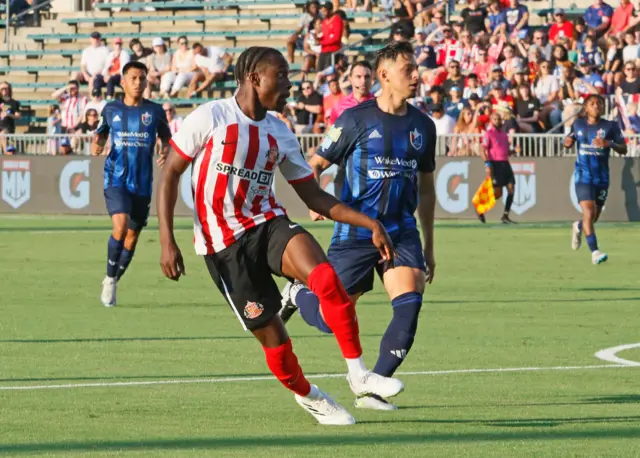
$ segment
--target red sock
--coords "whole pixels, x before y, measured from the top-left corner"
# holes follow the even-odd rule
[[[329,263],[321,263],[309,274],[307,283],[310,289],[319,298],[321,310],[326,323],[333,332],[345,359],[358,358],[363,354],[359,338],[359,329],[354,306],[333,268]]]
[[[278,380],[288,389],[302,396],[307,396],[311,390],[310,384],[305,377],[295,354],[292,349],[292,344],[290,338],[286,343],[274,348],[263,347],[265,354],[268,367]]]

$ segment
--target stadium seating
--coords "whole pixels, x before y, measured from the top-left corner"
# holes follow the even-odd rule
[[[287,40],[297,27],[305,0],[215,0],[205,1],[153,2],[154,11],[129,11],[149,7],[150,3],[96,3],[94,11],[82,13],[54,13],[41,18],[41,27],[24,27],[13,30],[12,49],[0,51],[0,74],[13,85],[15,99],[21,101],[23,118],[18,124],[18,132],[43,132],[48,106],[52,104],[51,93],[65,84],[79,70],[82,51],[88,46],[91,32],[98,30],[110,45],[111,38],[119,37],[125,40],[125,49],[130,39],[138,37],[147,48],[154,37],[162,37],[169,47],[175,48],[178,36],[185,35],[193,42],[223,47],[236,59],[247,46],[268,44],[284,52]],[[382,11],[347,13],[351,29],[350,43],[357,43],[368,37],[378,42],[363,43],[347,52],[350,56],[371,55],[388,35],[388,23]],[[237,86],[234,80],[229,80],[214,84],[208,95],[213,98],[230,96]],[[187,99],[183,90],[180,98],[172,100],[179,114],[184,114],[207,99]],[[293,81],[299,81],[298,71],[302,60],[302,51],[296,51],[296,64],[291,65]],[[296,95],[297,87],[293,87],[292,98]]]

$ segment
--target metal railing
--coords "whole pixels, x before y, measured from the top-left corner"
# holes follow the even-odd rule
[[[16,154],[39,155],[46,155],[61,154],[61,144],[63,139],[69,140],[72,154],[81,155],[90,155],[90,143],[94,135],[90,134],[76,135],[16,134],[0,136],[0,149],[5,153],[8,146],[13,146]],[[565,149],[563,145],[565,134],[541,134],[537,135],[515,134],[511,136],[512,146],[515,150],[515,157],[576,157],[575,146],[569,150]],[[481,134],[452,135],[438,135],[436,146],[436,157],[480,157]],[[324,134],[299,134],[298,138],[303,152],[307,155],[314,154],[324,138]],[[626,137],[629,151],[627,156],[640,157],[640,135]],[[615,152],[612,156],[618,156]]]

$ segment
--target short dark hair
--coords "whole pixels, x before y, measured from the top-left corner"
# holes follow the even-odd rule
[[[122,75],[125,76],[130,69],[135,68],[133,69],[138,69],[145,72],[145,75],[148,74],[148,70],[146,66],[146,65],[141,62],[137,61],[131,61],[124,65],[122,72]]]
[[[367,69],[371,71],[373,71],[373,69],[371,65],[368,61],[362,60],[358,61],[357,61],[351,66],[350,75],[351,75],[356,67],[362,67]]]
[[[324,8],[328,10],[329,11],[333,11],[333,3],[330,1],[328,1],[319,6],[321,7],[319,8]]]
[[[603,103],[604,103],[604,98],[599,94],[590,94],[585,98],[584,103],[585,106],[590,100],[594,98]]]
[[[383,61],[389,60],[396,61],[399,56],[401,55],[413,57],[413,49],[412,45],[408,42],[400,42],[392,41],[379,50],[375,53],[375,62],[374,66],[377,71]]]
[[[201,48],[203,48],[203,46],[200,42],[196,42],[192,45],[192,49]]]
[[[68,85],[73,85],[77,87],[79,87],[79,82],[76,80],[70,80],[68,83]]]
[[[247,77],[251,73],[256,72],[258,68],[265,60],[274,56],[282,56],[282,54],[275,48],[257,46],[252,46],[243,51],[240,56],[239,56],[235,66],[235,78],[238,84],[241,84]]]

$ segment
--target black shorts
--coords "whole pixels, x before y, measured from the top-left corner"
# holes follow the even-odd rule
[[[316,67],[318,72],[322,71],[331,66],[332,64],[332,55],[335,55],[334,63],[338,61],[341,57],[341,53],[320,53],[317,63]]]
[[[272,275],[282,276],[282,258],[289,241],[296,235],[308,232],[303,228],[282,215],[249,230],[232,245],[217,253],[205,256],[205,262],[212,278],[245,329],[255,330],[265,326],[280,310],[282,297]]]
[[[508,161],[491,161],[491,171],[492,181],[494,188],[501,188],[509,184],[515,185],[515,179],[511,165]]]

